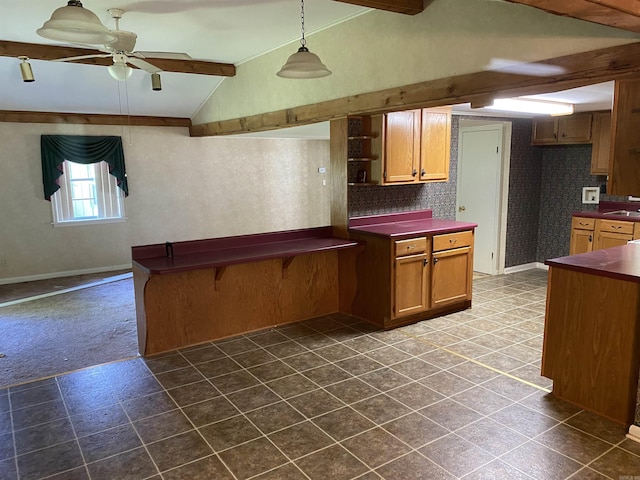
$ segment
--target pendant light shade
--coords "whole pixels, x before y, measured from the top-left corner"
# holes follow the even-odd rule
[[[330,75],[331,71],[323,64],[318,56],[310,51],[305,47],[300,47],[297,52],[290,56],[277,75],[284,78],[304,79],[311,78],[318,78]]]
[[[107,27],[102,24],[97,16],[92,12],[84,8],[79,0],[69,0],[66,6],[56,9],[52,14],[50,19],[44,23],[42,27],[36,31],[41,36],[48,39],[64,42],[86,44],[108,44],[114,42],[116,38]]]
[[[324,77],[330,75],[331,73],[316,54],[311,53],[306,46],[304,19],[304,0],[301,0],[301,46],[298,51],[289,57],[287,61],[277,73],[278,77],[297,79],[307,79]]]

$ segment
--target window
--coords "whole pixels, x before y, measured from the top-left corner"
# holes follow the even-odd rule
[[[122,190],[117,186],[117,180],[114,176],[109,174],[109,165],[104,161],[85,165],[66,160],[62,164],[62,175],[59,179],[60,189],[51,196],[53,213],[54,225],[61,225],[84,224],[88,222],[97,223],[124,221],[124,206]]]

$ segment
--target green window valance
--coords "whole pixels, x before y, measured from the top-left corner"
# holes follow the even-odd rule
[[[63,173],[62,164],[65,160],[81,164],[91,164],[105,161],[109,166],[109,173],[116,178],[118,187],[128,196],[128,188],[123,148],[121,138],[117,136],[84,136],[62,135],[41,135],[41,156],[45,199],[50,200],[51,196],[59,189],[58,180]]]

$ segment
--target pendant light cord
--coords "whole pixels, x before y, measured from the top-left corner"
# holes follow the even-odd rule
[[[304,12],[304,0],[301,0],[301,38],[300,42],[302,47],[306,47],[305,31]]]

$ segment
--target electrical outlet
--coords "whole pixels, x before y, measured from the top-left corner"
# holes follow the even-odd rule
[[[4,258],[0,258],[0,268],[6,268],[8,267],[8,263],[6,258],[2,257]]]

